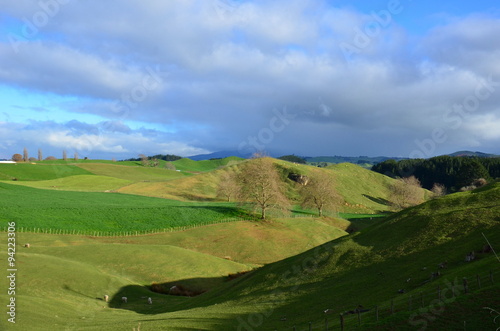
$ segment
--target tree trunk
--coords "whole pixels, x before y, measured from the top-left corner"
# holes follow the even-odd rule
[[[323,215],[322,208],[318,208],[319,212],[319,217],[322,217]]]
[[[262,211],[261,218],[263,220],[265,220],[266,214],[266,208],[264,207],[262,207]]]

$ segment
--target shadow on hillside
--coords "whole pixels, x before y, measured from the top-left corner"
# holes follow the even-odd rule
[[[363,194],[363,196],[367,198],[376,203],[388,206],[391,204],[389,200],[383,198],[370,196],[370,195]]]
[[[221,215],[225,218],[236,218],[249,219],[253,219],[252,214],[242,208],[229,206],[214,206],[209,205],[205,206],[179,206],[175,208],[181,208],[189,209],[194,210],[192,209],[197,209],[210,211]]]
[[[151,285],[139,286],[141,285],[129,285],[123,287],[109,299],[108,306],[115,309],[123,309],[133,311],[140,314],[152,315],[178,311],[187,309],[208,307],[220,301],[225,294],[222,292],[218,293],[217,290],[220,286],[216,286],[212,289],[207,290],[206,288],[200,286],[200,284],[212,284],[217,283],[221,284],[236,283],[238,279],[229,280],[229,276],[221,277],[194,278],[159,284],[154,285],[158,288],[163,288],[164,292],[168,293],[170,288],[175,285],[187,290],[187,293],[194,296],[175,295],[154,292]],[[148,304],[148,298],[152,298],[152,304]],[[127,297],[127,303],[121,298]],[[95,298],[99,300],[104,300],[101,298]],[[208,292],[211,295],[207,296]]]

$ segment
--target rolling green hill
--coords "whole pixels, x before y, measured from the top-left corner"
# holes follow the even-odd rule
[[[0,227],[4,227],[7,221],[14,221],[19,222],[19,227],[48,229],[113,232],[130,231],[139,231],[168,228],[214,222],[238,216],[242,214],[238,209],[231,204],[225,203],[188,203],[163,199],[113,193],[85,192],[75,192],[51,190],[43,190],[24,186],[0,183]]]
[[[200,161],[194,161],[188,158],[183,158],[172,162],[176,168],[178,170],[192,172],[204,172],[211,171],[224,166],[236,164],[245,160],[241,158],[237,157],[228,157],[221,159],[206,160]]]
[[[344,200],[343,205],[338,207],[340,212],[370,214],[389,211],[390,185],[395,181],[388,177],[349,163],[335,165],[325,168],[320,168],[297,164],[279,160],[273,160],[282,174],[282,178],[287,184],[289,197],[297,202],[298,197],[297,190],[300,186],[286,177],[291,173],[307,175],[312,171],[323,171],[329,173],[335,180],[337,190]],[[160,197],[185,201],[221,201],[216,196],[218,186],[222,173],[228,171],[237,172],[239,168],[238,164],[224,168],[162,183],[136,183],[120,188],[117,192],[132,194]],[[193,162],[206,162],[204,161],[189,161]]]
[[[162,168],[157,168],[137,166],[127,166],[119,164],[110,164],[88,163],[80,164],[78,166],[83,169],[97,175],[106,176],[122,179],[134,182],[147,181],[164,181],[183,177],[187,174]]]
[[[91,175],[92,173],[83,169],[73,165],[51,164],[42,164],[20,163],[15,164],[0,164],[0,180],[11,180],[15,179],[18,181],[26,181],[49,180],[78,175]]]
[[[248,270],[248,264],[221,259],[217,254],[227,254],[224,250],[238,242],[237,237],[226,229],[214,230],[212,226],[192,230],[203,244],[184,236],[166,238],[151,236],[94,239],[76,236],[53,236],[37,234],[19,234],[20,245],[29,239],[34,247],[27,249],[19,247],[20,291],[19,298],[20,328],[43,330],[72,328],[78,330],[130,330],[141,325],[141,330],[229,330],[233,329],[276,330],[307,329],[309,322],[313,322],[315,330],[324,327],[325,316],[331,316],[330,323],[338,320],[339,313],[354,309],[360,305],[369,310],[362,317],[365,329],[387,329],[388,324],[398,329],[414,329],[416,323],[424,323],[430,313],[436,320],[428,324],[440,330],[444,325],[440,318],[445,318],[447,328],[458,329],[466,322],[468,330],[484,330],[492,327],[490,315],[481,308],[483,304],[498,305],[499,281],[492,287],[485,276],[491,270],[500,279],[500,263],[492,252],[481,253],[485,243],[483,232],[495,248],[500,242],[500,184],[496,183],[475,191],[449,195],[397,213],[355,234],[343,237],[304,252],[264,266],[228,283],[224,274],[235,271]],[[188,298],[161,295],[149,292],[147,286],[152,281],[169,285],[179,282],[192,285],[210,284],[210,291],[198,297]],[[436,290],[438,285],[446,291],[447,304],[437,312],[406,312],[411,294],[417,307],[420,303],[420,293],[425,293],[424,300],[427,305],[437,297]],[[469,278],[472,295],[464,295],[460,289],[462,277]],[[478,274],[482,275],[484,291],[479,293],[473,282]],[[347,315],[345,321],[351,330],[357,323],[355,315]],[[457,283],[458,300],[450,295],[449,284]],[[464,262],[464,255],[476,251],[476,260]],[[100,299],[105,292],[111,296],[112,302],[107,305]],[[380,322],[375,322],[375,305],[380,307]],[[392,298],[397,314],[391,317],[389,311]],[[121,303],[119,298],[124,295],[130,297],[128,305]],[[460,314],[461,303],[473,311]],[[250,237],[241,236],[239,245],[244,246]],[[150,295],[153,299],[154,305],[147,305],[144,299]],[[268,224],[279,229],[289,224]],[[438,264],[446,261],[446,268],[439,269]],[[260,255],[272,248],[263,246]],[[433,279],[430,274],[438,271],[440,275]],[[325,309],[332,309],[332,315],[325,315]],[[187,247],[199,250],[192,254]],[[405,289],[405,294],[399,294],[398,289]],[[240,259],[248,262],[242,252]]]
[[[11,184],[21,185],[35,188],[71,191],[98,192],[112,191],[124,186],[131,184],[132,182],[128,180],[113,177],[93,175],[77,175],[73,176],[61,177],[56,179],[46,180],[27,181],[21,182],[17,181],[7,182]]]

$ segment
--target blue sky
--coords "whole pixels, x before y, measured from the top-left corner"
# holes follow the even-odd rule
[[[33,156],[41,148],[45,156],[61,156],[63,150],[92,158],[121,159],[144,154],[175,154],[186,156],[225,150],[247,153],[262,151],[275,155],[294,154],[306,156],[327,155],[350,155],[426,157],[467,149],[500,154],[500,8],[496,1],[424,1],[406,0],[372,1],[350,0],[334,1],[318,0],[234,1],[227,0],[117,1],[41,0],[3,3],[0,12],[0,158],[9,158],[26,147]]]

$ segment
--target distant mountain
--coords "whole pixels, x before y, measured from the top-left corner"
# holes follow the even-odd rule
[[[457,157],[476,157],[487,158],[500,157],[500,155],[490,154],[480,152],[464,151],[459,151],[448,155],[450,156]]]
[[[398,157],[378,156],[374,157],[364,156],[318,156],[312,157],[296,155],[305,159],[308,164],[313,164],[326,163],[331,164],[346,163],[350,163],[362,165],[372,165],[391,159],[398,161],[408,159],[407,157]],[[236,156],[244,158],[249,158],[253,155],[249,153],[244,154],[238,151],[221,151],[213,153],[188,156],[189,159],[197,161],[221,158],[225,158],[231,156]],[[457,157],[482,157],[487,158],[496,157],[500,157],[500,155],[490,154],[480,152],[464,151],[460,151],[447,155]],[[281,156],[281,154],[271,153],[270,156],[277,157]]]
[[[203,154],[186,157],[188,158],[195,161],[199,161],[206,160],[230,157],[231,156],[235,156],[243,158],[250,158],[252,154],[248,153],[249,154],[243,154],[238,151],[218,151],[220,152],[216,152],[208,154]]]
[[[369,164],[373,165],[390,159],[399,160],[407,159],[408,158],[392,157],[380,156],[376,157],[360,156],[355,157],[339,156],[321,156],[317,157],[304,157],[308,164],[329,163],[335,164],[342,163],[350,163],[362,165]]]

